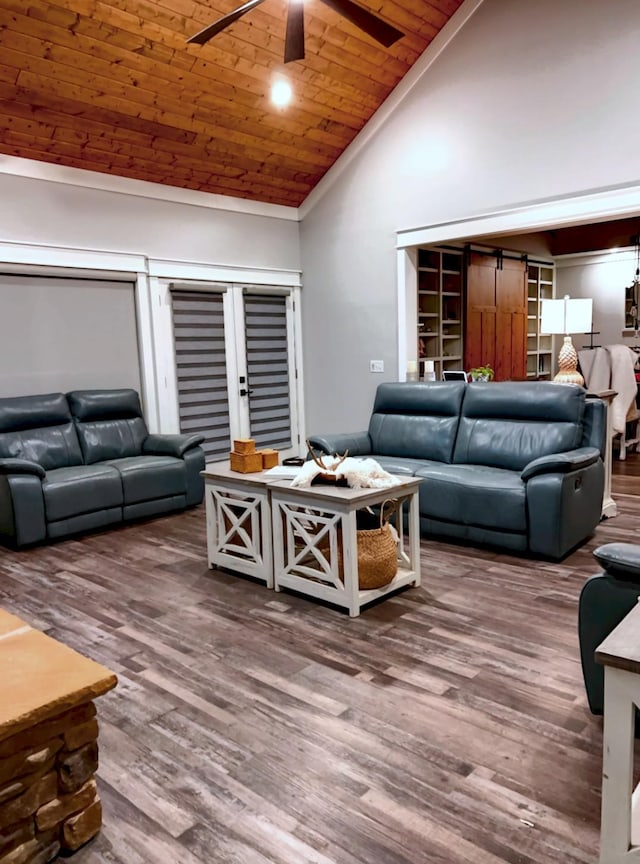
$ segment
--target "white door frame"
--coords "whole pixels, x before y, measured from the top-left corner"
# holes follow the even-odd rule
[[[304,455],[305,449],[302,445],[304,425],[302,386],[302,360],[300,304],[301,288],[299,271],[256,270],[153,260],[149,262],[154,364],[156,371],[155,380],[158,386],[159,420],[159,431],[169,433],[179,432],[179,416],[175,352],[170,291],[172,285],[187,290],[223,293],[223,300],[225,333],[233,334],[233,339],[226,339],[225,344],[231,437],[247,437],[250,429],[248,399],[240,397],[238,381],[241,376],[247,378],[243,296],[244,292],[287,295],[289,299],[287,306],[287,332],[289,343],[289,369],[291,385],[291,425],[293,448],[281,452],[281,456]]]

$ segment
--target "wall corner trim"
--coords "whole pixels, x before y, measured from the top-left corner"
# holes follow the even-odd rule
[[[465,0],[430,43],[422,54],[337,160],[330,168],[298,208],[300,222],[302,221],[330,189],[345,169],[355,158],[409,94],[452,40],[481,5],[484,0]]]

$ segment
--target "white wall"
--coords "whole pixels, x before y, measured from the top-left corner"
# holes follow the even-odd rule
[[[346,430],[366,426],[376,385],[381,380],[393,380],[397,368],[395,230],[435,224],[537,200],[544,200],[639,181],[640,126],[637,122],[637,38],[640,31],[640,4],[635,0],[536,0],[486,0],[373,138],[346,167],[305,217],[302,226],[302,262],[305,286],[304,315],[305,385],[308,432]],[[385,360],[385,375],[370,374],[367,367],[371,358]]]
[[[148,257],[217,264],[280,269],[300,269],[298,223],[293,220],[180,203],[15,175],[0,173],[0,240],[144,255]]]
[[[594,343],[604,346],[611,344],[635,345],[639,340],[630,337],[622,338],[622,332],[625,327],[625,287],[632,283],[636,267],[635,253],[627,250],[616,253],[574,257],[564,257],[556,260],[556,296],[561,297],[567,294],[572,298],[584,297],[593,299],[593,315],[594,329],[601,332],[594,339]],[[588,338],[575,335],[572,340],[577,349],[584,345],[588,345]]]

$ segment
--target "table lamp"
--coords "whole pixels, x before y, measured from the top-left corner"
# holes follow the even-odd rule
[[[542,304],[540,334],[564,335],[564,341],[558,357],[558,372],[553,380],[557,383],[573,383],[584,387],[584,380],[582,376],[577,370],[578,359],[576,350],[572,343],[570,333],[586,333],[591,331],[592,323],[592,299],[571,299],[566,294],[563,299],[554,300],[543,299]]]

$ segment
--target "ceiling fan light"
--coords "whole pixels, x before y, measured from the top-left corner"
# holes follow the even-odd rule
[[[291,101],[293,93],[290,83],[284,79],[278,79],[272,84],[271,91],[271,100],[273,104],[280,108],[286,107]]]

